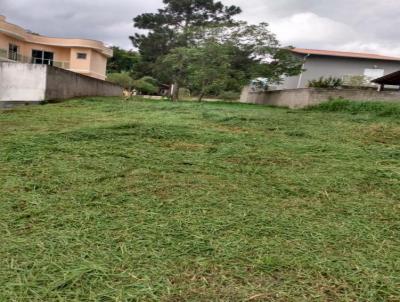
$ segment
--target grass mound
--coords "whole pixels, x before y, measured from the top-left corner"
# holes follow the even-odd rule
[[[347,112],[353,114],[366,113],[370,113],[378,116],[387,117],[400,117],[400,103],[377,102],[359,102],[340,99],[332,100],[328,102],[322,103],[318,105],[310,107],[306,110],[311,110],[327,112]]]

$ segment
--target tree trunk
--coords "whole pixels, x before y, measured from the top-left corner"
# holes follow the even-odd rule
[[[198,101],[201,102],[205,94],[206,93],[202,92],[201,93],[199,97]]]

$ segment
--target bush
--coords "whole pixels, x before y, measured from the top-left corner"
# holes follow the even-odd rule
[[[180,99],[185,98],[191,97],[191,93],[189,89],[182,87],[183,88],[179,88],[179,97]]]
[[[140,80],[144,81],[153,85],[154,86],[158,86],[158,82],[157,79],[154,78],[150,76],[145,76],[140,79]]]
[[[128,90],[132,90],[134,85],[134,81],[131,77],[128,72],[123,72],[119,73],[114,73],[108,74],[107,79],[107,80],[124,88]]]
[[[342,86],[344,84],[343,83],[342,79],[338,78],[331,77],[327,78],[321,77],[319,79],[310,81],[309,80],[308,87],[315,88],[337,88]]]
[[[141,94],[154,94],[158,93],[159,88],[158,90],[157,82],[158,81],[153,78],[147,76],[133,82],[133,84],[134,88],[141,92]]]
[[[233,101],[241,99],[240,98],[240,93],[232,91],[225,91],[221,93],[220,92],[219,98],[223,100],[229,101]]]
[[[344,85],[352,87],[363,87],[370,86],[369,83],[368,79],[365,76],[361,75],[356,75],[352,76],[349,76],[345,77],[344,84]]]
[[[400,103],[376,102],[360,102],[338,99],[340,100],[333,100],[314,106],[308,108],[308,110],[313,110],[327,112],[347,112],[353,114],[366,113],[370,113],[374,114],[378,116],[389,117],[400,117]]]

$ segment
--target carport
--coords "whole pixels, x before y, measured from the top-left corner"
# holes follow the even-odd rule
[[[373,80],[372,82],[377,84],[380,85],[379,91],[383,91],[385,87],[385,86],[389,85],[394,86],[399,86],[399,90],[400,88],[400,71],[398,71],[384,76],[380,78]]]

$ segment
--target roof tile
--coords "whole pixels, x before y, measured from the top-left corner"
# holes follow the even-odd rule
[[[350,52],[338,51],[322,50],[308,49],[298,48],[294,48],[291,52],[307,55],[307,54],[314,55],[329,56],[340,57],[355,58],[370,59],[381,60],[396,61],[400,61],[400,57],[395,57],[385,56],[377,54],[362,53]]]

